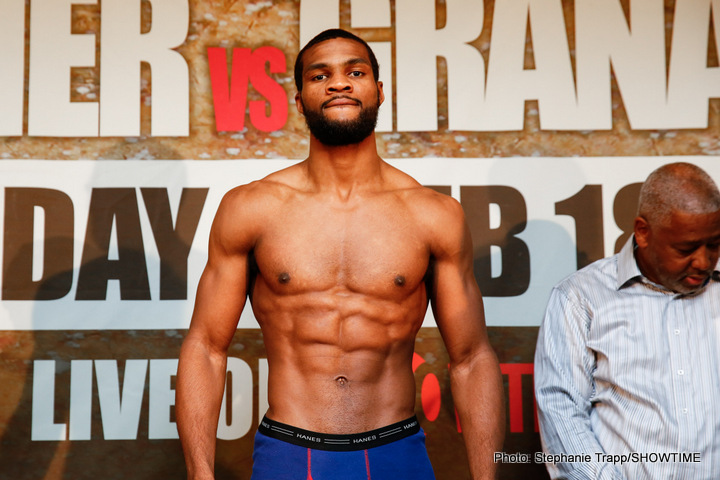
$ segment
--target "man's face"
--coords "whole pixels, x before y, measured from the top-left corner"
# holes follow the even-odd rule
[[[323,144],[335,146],[356,144],[368,137],[374,130],[377,120],[378,109],[383,100],[382,83],[375,81],[367,52],[363,45],[350,39],[336,38],[319,43],[306,51],[303,57],[303,89],[296,96],[297,110],[304,115],[311,133]]]
[[[703,287],[717,264],[720,251],[720,211],[710,214],[696,214],[674,211],[667,221],[651,225],[642,217],[635,218],[635,235],[638,247],[637,258],[641,270],[650,280],[678,293],[692,293]]]

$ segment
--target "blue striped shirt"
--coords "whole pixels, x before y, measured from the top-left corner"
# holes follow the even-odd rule
[[[707,286],[696,295],[679,295],[654,284],[641,275],[634,258],[632,237],[618,255],[600,260],[568,277],[553,289],[539,334],[535,358],[535,386],[543,450],[559,462],[546,464],[552,478],[720,480],[720,287],[720,262]]]

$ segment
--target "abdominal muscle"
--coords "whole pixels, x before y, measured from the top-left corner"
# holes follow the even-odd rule
[[[268,401],[269,405],[267,416],[273,420],[316,432],[335,434],[360,433],[410,418],[414,414],[415,382],[411,366],[415,336],[422,322],[427,305],[423,289],[399,302],[379,299],[356,293],[338,292],[315,293],[286,297],[274,295],[267,291],[259,298],[255,295],[253,306],[263,332],[269,367]]]

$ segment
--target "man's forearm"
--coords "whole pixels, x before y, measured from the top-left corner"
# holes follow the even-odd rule
[[[546,464],[551,478],[566,478],[576,480],[621,480],[625,478],[619,466],[606,460],[605,452],[591,428],[589,414],[579,411],[573,401],[561,402],[548,402],[547,396],[539,395],[538,400],[538,416],[543,444],[543,450],[547,455],[588,457],[589,461],[578,462],[564,461],[554,461]],[[569,398],[562,393],[558,393],[557,397],[562,399]],[[562,403],[566,403],[558,408]]]
[[[502,450],[505,433],[505,411],[503,403],[503,394],[502,379],[497,359],[494,353],[489,351],[460,364],[451,367],[451,380],[454,401],[459,415],[473,480],[497,478],[497,465],[494,461],[494,453]]]
[[[183,449],[188,472],[188,479],[192,480],[209,479],[213,478],[217,426],[220,407],[225,382],[226,356],[218,353],[211,354],[209,349],[190,338],[183,344],[178,369],[176,415],[178,430]]]

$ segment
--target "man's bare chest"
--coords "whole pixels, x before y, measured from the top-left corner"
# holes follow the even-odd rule
[[[294,292],[321,291],[336,288],[382,296],[396,294],[400,291],[414,290],[425,278],[430,260],[429,248],[422,230],[407,212],[390,210],[386,208],[344,209],[323,208],[307,209],[297,207],[266,220],[253,253],[260,273],[268,284],[290,293]]]

